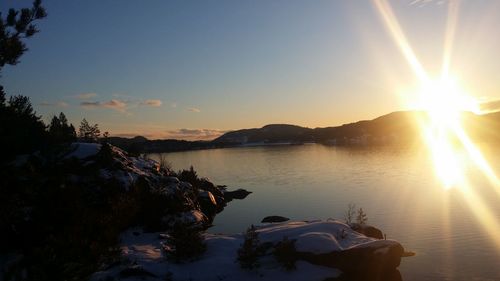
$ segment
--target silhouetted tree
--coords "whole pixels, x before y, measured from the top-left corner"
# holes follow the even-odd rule
[[[97,142],[97,141],[100,136],[100,131],[98,125],[99,124],[90,125],[86,119],[84,118],[81,122],[79,129],[78,137],[79,137],[81,141],[88,142]]]
[[[17,64],[22,54],[28,49],[22,39],[31,37],[39,31],[33,21],[44,18],[47,15],[45,10],[41,5],[41,0],[35,0],[31,8],[25,8],[18,10],[10,8],[5,19],[0,12],[0,71],[6,64],[13,65]]]
[[[76,133],[73,125],[68,123],[66,116],[61,112],[57,118],[57,116],[53,116],[48,129],[50,137],[52,142],[57,144],[60,143],[66,143],[71,142],[76,140]]]
[[[0,162],[5,161],[9,161],[14,155],[31,152],[42,147],[46,140],[45,125],[34,111],[28,97],[19,95],[9,97],[8,102],[3,86],[0,85],[0,152],[2,156]],[[45,10],[41,5],[41,0],[35,0],[31,8],[25,8],[18,10],[10,8],[5,18],[0,12],[0,72],[5,65],[14,65],[18,63],[21,56],[27,49],[23,39],[33,36],[38,30],[33,22],[46,16]]]
[[[19,95],[9,97],[8,102],[2,101],[0,108],[0,150],[2,151],[3,161],[7,161],[17,154],[29,153],[41,148],[45,145],[47,134],[45,130],[45,125],[39,116],[37,116],[28,97]],[[2,96],[4,100],[6,96]]]

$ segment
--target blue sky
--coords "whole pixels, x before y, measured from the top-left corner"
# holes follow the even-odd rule
[[[112,1],[105,0],[66,1],[49,0],[43,2],[49,16],[38,23],[41,32],[27,42],[29,50],[18,65],[4,67],[0,81],[10,94],[22,94],[30,97],[37,111],[46,118],[63,110],[75,125],[84,117],[115,135],[145,135],[152,138],[210,138],[226,130],[262,126],[269,123],[289,123],[312,127],[330,126],[374,117],[408,107],[400,101],[402,96],[418,82],[385,27],[371,1]],[[496,1],[462,0],[460,6],[451,69],[471,95],[487,100],[499,98],[498,89],[500,44],[496,28],[500,25],[500,10]],[[389,1],[407,37],[425,68],[436,76],[441,65],[448,1],[402,1]],[[0,9],[3,13],[10,7],[29,6],[31,1],[6,0],[0,4]]]

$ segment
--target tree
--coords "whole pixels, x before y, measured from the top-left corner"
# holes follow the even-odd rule
[[[84,118],[81,122],[79,129],[78,137],[83,141],[86,142],[97,142],[97,141],[100,136],[100,131],[98,125],[99,124],[90,125],[86,119]]]
[[[28,50],[23,40],[23,39],[31,37],[39,31],[33,22],[40,19],[44,18],[47,14],[45,10],[41,5],[41,0],[35,0],[31,8],[25,8],[18,10],[10,8],[5,18],[0,14],[0,71],[6,64],[11,65],[16,65],[24,52]]]
[[[67,143],[76,140],[76,134],[73,124],[68,124],[68,120],[62,111],[57,118],[57,116],[53,116],[48,129],[49,135],[52,142],[56,144],[63,143]]]
[[[366,214],[361,207],[360,209],[359,207],[357,215],[356,220],[359,225],[363,225],[366,224],[367,220],[368,220]]]
[[[34,111],[28,97],[19,95],[9,97],[8,102],[3,86],[0,85],[0,152],[2,155],[2,161],[8,161],[12,156],[23,153],[29,153],[44,146],[46,139],[45,125]],[[32,36],[39,31],[33,23],[33,22],[46,16],[45,10],[41,5],[41,0],[35,0],[31,8],[25,8],[18,10],[10,9],[5,18],[0,12],[0,72],[5,65],[14,65],[18,63],[21,56],[27,49],[23,40]]]
[[[258,237],[257,228],[252,224],[246,231],[243,244],[240,247],[237,252],[237,260],[240,264],[240,268],[252,270],[259,267],[259,263],[258,259],[260,255],[259,247],[260,241]]]

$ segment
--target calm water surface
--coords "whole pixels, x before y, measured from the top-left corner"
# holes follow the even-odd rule
[[[187,168],[192,164],[200,175],[208,177],[217,184],[225,184],[230,189],[243,188],[254,192],[244,200],[233,201],[216,218],[211,232],[242,232],[251,224],[258,224],[263,217],[270,215],[280,215],[298,220],[336,218],[343,218],[348,203],[352,202],[366,211],[370,223],[382,229],[390,239],[398,240],[409,250],[416,252],[417,256],[403,259],[400,270],[404,280],[500,280],[500,246],[494,242],[500,236],[499,232],[491,233],[482,221],[489,217],[483,211],[488,211],[495,223],[500,223],[500,197],[486,178],[469,162],[462,163],[472,191],[477,194],[477,199],[457,188],[444,189],[436,176],[427,149],[395,147],[369,148],[329,147],[315,144],[296,146],[237,148],[168,153],[166,157],[175,169]],[[496,157],[500,149],[484,148],[483,151],[497,175],[500,171],[500,158]]]

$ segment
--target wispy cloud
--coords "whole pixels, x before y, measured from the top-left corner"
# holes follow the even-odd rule
[[[131,107],[135,107],[139,105],[147,106],[152,107],[158,107],[162,105],[162,101],[158,99],[149,99],[142,101],[136,101],[117,99],[113,99],[104,102],[98,101],[81,101],[80,106],[86,109],[93,109],[100,108],[111,109],[122,113],[126,113]]]
[[[174,139],[195,141],[200,140],[212,140],[218,137],[227,132],[228,131],[216,129],[190,129],[186,128],[166,131],[151,128],[146,131],[135,131],[124,133],[112,133],[113,136],[125,137],[129,138],[137,136],[143,136],[149,139]]]
[[[148,99],[143,101],[139,104],[153,107],[158,107],[162,105],[162,101],[158,99]]]
[[[115,99],[112,99],[112,100],[104,102],[92,101],[85,101],[80,103],[81,106],[86,109],[105,108],[112,109],[121,112],[126,112],[127,107],[127,103],[128,102]]]
[[[63,101],[53,102],[49,102],[45,101],[40,103],[41,106],[45,106],[62,107],[68,107],[69,105],[69,104]]]
[[[189,107],[185,109],[188,110],[188,111],[197,113],[201,112],[201,110],[197,108],[193,107]]]
[[[227,132],[227,131],[215,129],[195,129],[183,128],[181,129],[168,131],[167,134],[168,137],[177,139],[194,140],[211,140],[216,138]]]
[[[85,100],[97,97],[97,94],[95,93],[82,93],[75,96],[78,99]]]

